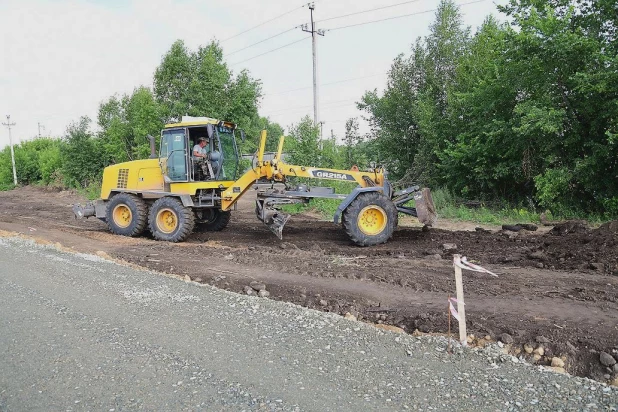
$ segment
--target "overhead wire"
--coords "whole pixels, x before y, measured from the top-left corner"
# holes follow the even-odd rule
[[[225,42],[255,29],[264,25],[294,12],[299,9],[303,8],[307,6],[307,2],[302,5],[303,6],[297,7],[273,18],[263,22],[257,25],[243,31],[225,39],[221,41],[221,43]]]
[[[298,40],[270,50],[247,59],[237,62],[231,63],[230,66],[232,66],[249,61],[262,56],[273,52],[284,48],[300,42],[306,40],[310,39],[310,37],[305,37],[303,38]]]
[[[382,73],[378,73],[370,75],[353,78],[344,79],[332,82],[326,83],[322,83],[318,86],[328,86],[348,82],[367,78],[379,76],[387,74],[384,72]],[[262,95],[264,96],[271,96],[283,94],[297,91],[313,89],[311,85],[306,87],[298,88],[272,93],[268,93]]]
[[[334,31],[354,27],[370,24],[386,21],[407,17],[412,16],[424,14],[439,10],[436,8],[432,9],[401,15],[365,22],[353,24],[350,25],[323,29],[325,31]],[[457,4],[457,6],[463,6],[488,1],[490,0],[476,0],[468,2]]]
[[[312,108],[314,105],[304,105],[302,106],[298,106],[286,108],[278,109],[265,113],[271,115],[276,115],[300,109]],[[348,103],[345,105],[356,104],[355,99],[349,99],[338,100],[326,102],[320,105],[323,106],[329,106],[329,108],[334,108],[340,106],[331,106],[332,104],[336,104],[344,102]]]
[[[319,20],[315,23],[318,23],[333,20],[342,18],[370,12],[389,8],[395,7],[420,1],[421,0],[409,0],[411,1],[407,1],[395,4],[384,6],[366,10],[351,13],[343,15],[331,17],[325,19]]]
[[[294,27],[279,33],[247,46],[242,48],[226,54],[228,56],[229,56],[252,47],[272,39],[289,32],[296,29],[301,26],[296,26]]]

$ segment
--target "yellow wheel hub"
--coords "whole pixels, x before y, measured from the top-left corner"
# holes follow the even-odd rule
[[[384,209],[376,205],[370,205],[362,209],[358,217],[358,227],[365,235],[369,235],[371,236],[380,234],[385,229],[388,218]]]
[[[156,219],[156,223],[159,230],[164,233],[168,234],[173,232],[177,228],[178,224],[178,217],[174,211],[168,208],[160,210],[157,214]]]
[[[118,227],[123,228],[127,228],[131,224],[132,220],[132,213],[130,209],[127,205],[123,204],[118,204],[113,210],[113,214],[112,214],[114,222]]]

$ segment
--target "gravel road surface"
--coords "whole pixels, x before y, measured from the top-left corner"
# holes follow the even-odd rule
[[[525,364],[495,348],[479,351],[456,349],[455,355],[446,354],[446,339],[439,337],[417,337],[387,332],[337,316],[263,298],[246,296],[112,263],[93,255],[70,254],[14,237],[0,240],[0,410],[107,410],[313,410],[317,411],[370,410],[614,410],[618,409],[618,390],[593,381],[561,375]]]

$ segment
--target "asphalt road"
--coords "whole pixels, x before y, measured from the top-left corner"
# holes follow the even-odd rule
[[[93,256],[66,253],[9,237],[0,241],[0,410],[17,411],[95,410],[108,411],[135,410],[300,410],[331,411],[358,410],[617,410],[618,391],[595,382],[552,373],[521,363],[495,349],[486,351],[459,350],[454,356],[445,353],[445,339],[438,337],[416,337],[390,333],[336,316],[262,298],[244,296],[117,264]]]

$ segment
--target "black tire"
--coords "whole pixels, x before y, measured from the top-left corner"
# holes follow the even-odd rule
[[[392,235],[398,223],[398,212],[391,200],[382,194],[377,192],[371,192],[367,193],[362,193],[343,211],[342,221],[346,232],[349,238],[356,244],[360,246],[370,246],[385,243]]]
[[[107,205],[106,214],[106,221],[111,232],[118,235],[128,236],[132,237],[140,235],[146,229],[148,214],[148,208],[145,202],[139,197],[135,195],[127,193],[118,193],[111,198]]]
[[[197,221],[196,229],[199,231],[208,231],[210,232],[223,230],[228,224],[230,220],[231,216],[231,211],[223,211],[216,209],[209,209],[203,211],[203,218]]]
[[[185,240],[193,231],[195,224],[195,217],[191,208],[185,207],[178,198],[167,196],[156,200],[151,207],[148,220],[150,231],[155,239],[172,242],[180,242]]]

